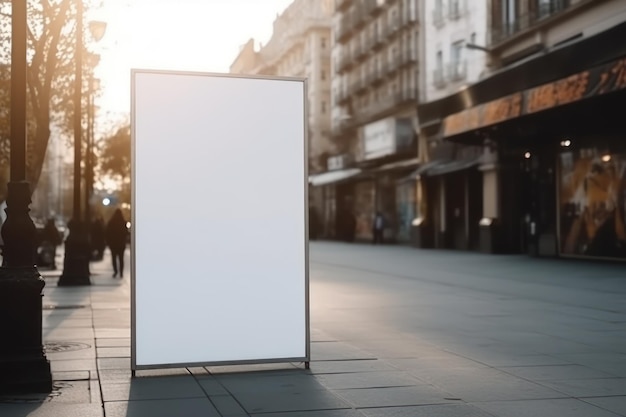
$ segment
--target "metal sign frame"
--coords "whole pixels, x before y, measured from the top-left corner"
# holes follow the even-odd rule
[[[304,362],[308,369],[310,357],[309,275],[308,268],[309,259],[308,238],[308,132],[307,79],[290,77],[244,76],[229,74],[131,69],[131,111],[132,209],[131,218],[132,224],[131,243],[131,368],[134,376],[136,370],[144,369],[241,364],[292,362]],[[266,295],[273,305],[262,306],[249,317],[239,317],[232,323],[224,323],[220,326],[215,326],[214,330],[223,336],[228,334],[228,328],[234,331],[245,327],[253,333],[257,330],[247,320],[252,320],[258,328],[257,315],[263,318],[263,313],[268,313],[268,318],[280,322],[285,315],[284,323],[267,323],[267,334],[276,336],[283,329],[290,329],[291,333],[285,340],[287,355],[272,354],[271,349],[280,344],[280,340],[265,340],[262,328],[255,336],[263,340],[250,340],[250,345],[259,342],[259,346],[265,346],[265,351],[256,354],[244,349],[238,357],[236,352],[239,345],[233,347],[233,357],[227,357],[228,353],[221,352],[212,358],[211,353],[212,346],[199,346],[202,352],[207,351],[207,359],[198,359],[198,350],[187,356],[181,352],[181,358],[172,360],[174,346],[169,346],[169,350],[163,354],[164,360],[151,360],[137,355],[145,356],[147,351],[159,350],[161,343],[167,345],[170,339],[180,340],[180,350],[193,349],[194,335],[186,334],[183,328],[189,323],[176,323],[176,316],[169,322],[157,307],[160,302],[159,297],[172,297],[183,301],[175,306],[161,305],[161,309],[165,309],[175,316],[179,312],[188,321],[193,321],[197,315],[205,313],[207,305],[198,306],[185,300],[188,296],[194,296],[189,280],[193,283],[194,278],[188,273],[175,277],[169,277],[174,285],[169,286],[167,292],[145,295],[151,287],[163,288],[164,271],[172,271],[172,265],[167,265],[168,259],[163,259],[161,247],[156,243],[152,252],[146,249],[151,243],[141,239],[155,236],[150,228],[160,227],[169,240],[188,236],[196,230],[186,231],[182,235],[176,231],[177,213],[170,213],[172,225],[162,224],[151,224],[152,215],[156,210],[179,209],[178,215],[193,216],[197,211],[189,214],[190,201],[168,202],[168,208],[162,207],[162,201],[156,201],[154,189],[162,184],[172,184],[172,176],[176,177],[176,163],[193,163],[196,155],[209,154],[206,148],[194,149],[198,146],[206,146],[207,140],[203,137],[204,141],[193,140],[195,121],[191,116],[187,118],[186,114],[198,114],[198,106],[207,103],[198,103],[198,90],[208,92],[211,88],[204,84],[220,83],[232,86],[243,85],[228,91],[230,95],[220,97],[217,91],[214,97],[210,94],[202,95],[201,99],[206,99],[217,114],[202,114],[202,127],[206,126],[206,117],[214,119],[214,124],[218,125],[231,116],[235,121],[242,115],[258,116],[255,112],[272,117],[276,115],[275,107],[288,114],[302,109],[301,120],[297,117],[291,117],[296,121],[274,120],[268,125],[268,136],[264,137],[263,129],[255,125],[256,134],[249,139],[257,142],[247,144],[251,148],[258,147],[257,141],[267,140],[276,145],[276,140],[282,140],[294,149],[301,145],[288,144],[285,139],[298,139],[288,135],[300,129],[301,122],[302,155],[289,155],[291,167],[295,167],[292,158],[302,158],[301,173],[286,172],[281,175],[276,175],[276,168],[271,167],[268,180],[279,178],[293,178],[289,184],[296,190],[286,197],[290,200],[281,201],[303,208],[302,213],[295,213],[291,226],[296,225],[295,230],[302,223],[302,230],[294,231],[294,242],[288,242],[290,248],[295,247],[296,259],[293,263],[291,271],[302,266],[302,271],[297,272],[302,275],[303,283],[296,283],[292,285],[292,281],[280,281],[280,267],[278,273],[272,276],[273,270],[260,271],[260,275],[267,274],[270,278]],[[267,92],[270,85],[276,88],[277,92],[301,88],[301,102],[280,103],[281,96],[272,90],[271,97],[256,97],[254,91],[257,85],[259,91]],[[165,131],[179,131],[184,135],[192,135],[192,139],[183,138],[184,144],[190,144],[195,148],[183,150],[190,159],[182,158],[174,151],[171,155],[163,154],[163,144],[171,140],[172,151],[181,145],[181,137],[169,137]],[[277,312],[275,293],[281,291],[281,283],[288,283],[291,290],[281,301],[287,298],[293,311]],[[148,160],[143,161],[144,155],[140,153],[147,150],[154,151],[151,155],[145,155],[146,159],[164,155],[167,161],[162,161],[162,171],[157,170],[152,171],[148,167]],[[217,298],[211,298],[219,302],[224,298],[228,299],[234,287],[224,279],[220,280],[216,278],[211,283],[218,286],[222,282],[228,293],[220,295],[217,287]],[[198,179],[206,186],[207,177],[216,178],[215,182],[220,181],[216,186],[229,188],[222,184],[228,178],[219,172],[210,172],[210,166],[207,175]],[[239,136],[231,139],[229,130],[222,130],[221,141],[240,140],[243,136],[240,129],[247,122],[239,120],[241,124],[233,127]],[[183,85],[174,87],[153,82],[148,89],[142,82],[149,86],[148,80],[155,78],[161,81],[186,81]],[[223,250],[219,256],[228,255],[230,246],[240,244],[227,239],[221,241],[218,250]],[[218,225],[210,219],[192,218],[200,224],[199,230]],[[275,140],[277,130],[281,122],[285,122],[285,126],[291,126],[289,132]],[[256,294],[247,294],[244,288],[248,300],[263,300],[264,294],[258,292],[266,287],[256,287]],[[268,199],[256,204],[269,205],[281,214],[280,200],[276,203]],[[250,158],[242,163],[238,158],[232,162],[240,168],[250,164],[254,170],[254,162]],[[180,178],[180,184],[188,187],[190,192],[200,184],[189,184],[189,178]],[[228,113],[234,106],[223,105],[223,101],[236,102],[238,115]],[[258,170],[251,172],[236,172],[232,175],[254,175],[263,177],[263,173]],[[229,320],[224,316],[217,318],[206,315],[206,321],[199,323],[203,325],[212,320]],[[252,106],[267,99],[266,108],[246,108]],[[197,270],[203,281],[207,279],[203,274],[203,266],[198,262]],[[173,117],[165,123],[159,115],[172,113]],[[155,271],[147,262],[160,262],[159,270]],[[279,150],[272,148],[271,154],[276,155],[278,164],[281,157]],[[302,306],[294,298],[300,293],[304,298]],[[260,253],[268,242],[258,242]],[[199,84],[199,89],[190,88],[196,80]],[[156,334],[154,325],[166,334]],[[188,173],[189,166],[180,166],[181,170]],[[217,263],[222,262],[216,254],[212,259]],[[202,329],[192,328],[191,332],[200,333]],[[252,283],[248,277],[243,277],[244,283]],[[279,193],[275,190],[270,196],[276,197]],[[157,214],[155,219],[163,219],[162,214]],[[240,337],[233,334],[233,339],[241,341]],[[149,181],[146,181],[146,172],[150,172]],[[207,343],[206,336],[198,336],[205,338],[199,341]],[[302,202],[294,201],[294,194],[298,200],[302,197]],[[240,264],[245,264],[247,259],[240,259]],[[154,323],[146,318],[154,316]],[[276,218],[268,218],[269,221],[281,220]],[[204,166],[196,168],[200,170],[208,168]],[[182,249],[174,246],[174,252]],[[198,327],[199,322],[193,323],[194,327]],[[173,243],[184,246],[184,242]],[[270,265],[281,265],[278,261]],[[184,123],[192,123],[191,128]],[[216,141],[214,145],[225,143]],[[304,328],[298,328],[300,322]],[[239,143],[244,148],[246,143]],[[176,298],[177,290],[181,293]],[[256,230],[257,237],[261,231]],[[147,210],[147,206],[155,204]],[[138,153],[138,147],[143,147]],[[273,161],[263,161],[267,164]],[[301,181],[297,179],[301,174]],[[154,274],[146,278],[149,273]],[[148,343],[150,349],[145,348]],[[210,104],[211,99],[216,101]],[[259,154],[254,156],[262,158]],[[228,306],[222,302],[222,306]],[[291,262],[287,259],[285,263]],[[294,325],[295,320],[298,324]]]

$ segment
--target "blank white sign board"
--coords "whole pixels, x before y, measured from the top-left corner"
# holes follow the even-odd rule
[[[308,361],[309,347],[307,216],[307,183],[305,107],[306,87],[304,79],[240,77],[220,74],[133,70],[132,75],[132,289],[132,369],[213,364]]]

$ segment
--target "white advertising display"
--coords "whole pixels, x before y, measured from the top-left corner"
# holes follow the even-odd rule
[[[132,369],[218,364],[309,361],[308,249],[307,242],[306,83],[304,79],[245,77],[229,75],[163,71],[133,70],[132,75],[132,273]]]

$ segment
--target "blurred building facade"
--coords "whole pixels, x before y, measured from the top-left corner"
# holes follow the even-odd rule
[[[479,223],[477,248],[486,252],[527,252],[535,255],[613,258],[626,259],[626,238],[624,210],[626,198],[625,126],[619,115],[626,98],[626,43],[626,0],[494,0],[487,3],[487,35],[482,45],[478,36],[471,52],[485,52],[487,70],[479,80],[441,98],[417,104],[421,130],[426,136],[439,134],[441,143],[464,148],[482,148],[481,157],[476,164],[483,178],[466,195],[466,208],[483,211]],[[447,238],[449,244],[455,240],[453,231]]]
[[[386,239],[416,246],[482,251],[489,253],[527,253],[541,256],[586,257],[626,259],[626,128],[620,117],[626,95],[626,0],[337,0],[332,3],[332,31],[323,32],[330,40],[330,79],[324,80],[332,94],[324,132],[330,131],[330,140],[322,142],[326,153],[313,168],[309,179],[316,206],[322,209],[323,237],[350,241],[371,239],[373,213],[380,210],[387,220]],[[319,72],[307,70],[306,58],[287,60],[284,44],[297,45],[300,39],[282,27],[276,20],[274,42],[256,52],[252,42],[243,47],[232,71],[306,76],[316,84]]]
[[[476,250],[479,246],[479,222],[483,214],[482,182],[486,172],[480,170],[483,150],[482,146],[468,146],[452,144],[441,136],[441,118],[420,118],[420,147],[422,151],[421,165],[415,173],[420,203],[418,217],[414,227],[414,243],[420,247],[432,247]],[[421,36],[420,51],[420,92],[418,101],[422,106],[439,101],[451,95],[460,94],[486,74],[487,57],[481,45],[485,45],[487,37],[487,1],[446,0],[426,0],[421,2],[420,19]]]
[[[268,43],[257,48],[253,39],[249,40],[240,50],[230,68],[230,73],[277,76],[299,77],[307,79],[308,111],[308,146],[309,174],[313,175],[325,170],[327,157],[335,151],[330,135],[331,105],[331,40],[333,5],[333,0],[295,0],[274,21],[272,35]],[[321,190],[311,189],[309,198],[311,206],[323,207]]]
[[[313,186],[324,190],[325,204],[325,232],[327,236],[345,240],[370,240],[372,236],[372,223],[375,212],[380,211],[385,219],[385,239],[393,241],[409,242],[411,222],[415,215],[415,183],[405,177],[417,165],[416,118],[415,105],[417,97],[417,55],[418,47],[417,2],[413,0],[337,0],[335,4],[333,32],[332,85],[332,137],[337,146],[337,153],[328,159],[327,172],[312,178]]]

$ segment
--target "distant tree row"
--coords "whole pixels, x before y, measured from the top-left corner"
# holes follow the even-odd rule
[[[27,156],[26,175],[33,191],[39,180],[52,128],[70,137],[75,105],[73,98],[75,74],[76,22],[76,0],[27,0],[28,10],[27,95]],[[6,185],[9,179],[10,135],[10,84],[11,30],[11,1],[0,0],[0,203],[6,199]],[[85,11],[95,5],[98,0],[85,0]],[[83,52],[87,57],[89,37],[84,36]],[[94,70],[88,66],[92,60],[84,59],[85,71]],[[80,105],[85,109],[88,103],[86,97]],[[81,112],[86,117],[87,111]],[[87,82],[86,76],[82,81]]]

